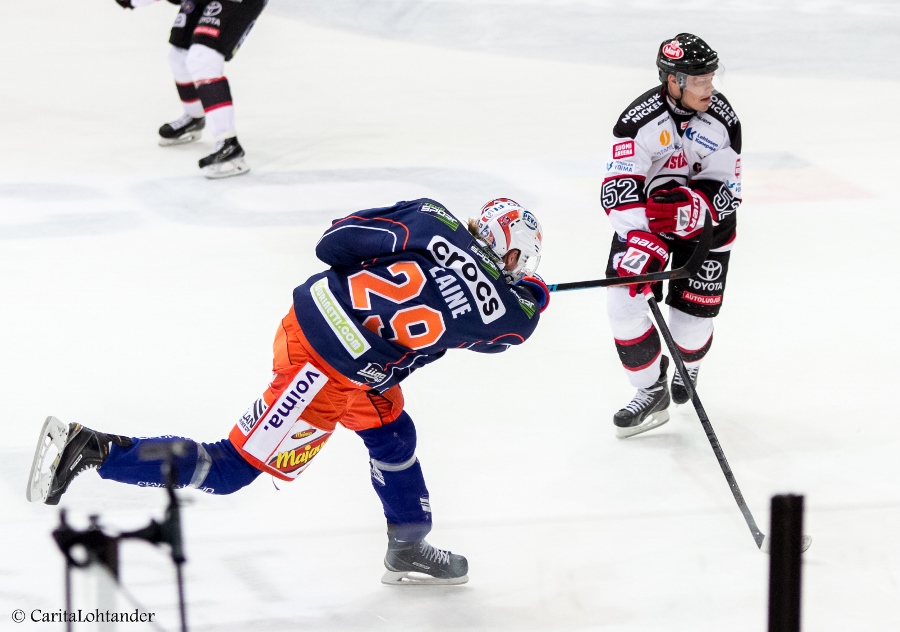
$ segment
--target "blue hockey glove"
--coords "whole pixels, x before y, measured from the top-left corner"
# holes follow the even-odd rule
[[[550,298],[550,290],[542,279],[536,276],[525,276],[514,285],[526,288],[535,298],[538,304],[539,312],[542,314],[549,304]]]

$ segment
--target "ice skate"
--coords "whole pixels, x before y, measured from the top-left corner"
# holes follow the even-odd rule
[[[231,137],[216,143],[214,152],[199,161],[199,166],[207,178],[216,179],[239,175],[249,172],[249,167],[244,160],[244,152],[236,137]]]
[[[627,438],[650,430],[666,423],[670,419],[667,409],[670,404],[670,397],[667,380],[668,357],[663,355],[660,366],[660,376],[656,382],[648,388],[639,389],[630,403],[616,413],[613,417],[617,438]]]
[[[468,564],[466,557],[433,547],[424,540],[412,542],[401,542],[392,537],[389,529],[389,545],[384,561],[386,571],[382,578],[382,583],[392,585],[452,585],[467,583]]]
[[[691,399],[687,389],[681,377],[680,372],[676,370],[672,381],[671,390],[671,395],[673,403],[680,405],[686,403]],[[687,367],[687,372],[692,384],[696,387],[697,381],[697,377],[699,370],[699,366]]]
[[[99,467],[108,456],[111,442],[127,448],[132,443],[129,438],[97,432],[76,423],[65,424],[53,416],[46,418],[40,434],[26,490],[27,501],[56,505],[74,478],[86,469]]]
[[[159,128],[159,146],[169,146],[189,143],[199,139],[205,126],[205,117],[194,118],[186,114],[177,120],[163,125]]]

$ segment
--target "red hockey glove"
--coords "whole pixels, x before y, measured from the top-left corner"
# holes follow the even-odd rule
[[[665,232],[670,233],[674,232],[689,233],[696,229],[701,218],[701,197],[685,186],[670,190],[661,190],[651,195],[646,204],[646,215],[649,221],[649,227],[651,231],[659,233]]]
[[[668,249],[665,243],[656,235],[642,231],[630,231],[627,236],[627,249],[617,265],[616,270],[620,277],[625,277],[664,270],[668,260]],[[639,289],[639,285],[629,285],[629,292],[632,297],[636,296]]]
[[[550,298],[550,290],[542,279],[535,275],[533,276],[525,276],[514,285],[520,286],[525,288],[534,296],[539,308],[539,313],[543,313],[549,304]]]

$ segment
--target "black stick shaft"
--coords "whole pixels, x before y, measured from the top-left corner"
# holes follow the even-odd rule
[[[769,632],[800,632],[801,580],[801,566],[804,497],[797,495],[780,495],[772,497],[771,504],[769,608]]]
[[[681,355],[655,299],[651,294],[647,294],[647,300],[659,330],[663,337],[678,371],[684,378],[684,383],[711,446],[732,493],[758,547],[762,547],[764,535],[759,529],[746,503],[716,435],[692,382],[688,375]]]

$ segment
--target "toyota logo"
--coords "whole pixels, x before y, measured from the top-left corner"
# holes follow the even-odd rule
[[[703,263],[700,271],[697,273],[697,277],[701,280],[709,282],[717,280],[722,275],[722,265],[719,261],[708,260]]]
[[[207,5],[203,12],[204,16],[209,17],[215,16],[221,13],[222,9],[222,5],[218,1],[214,1]]]

